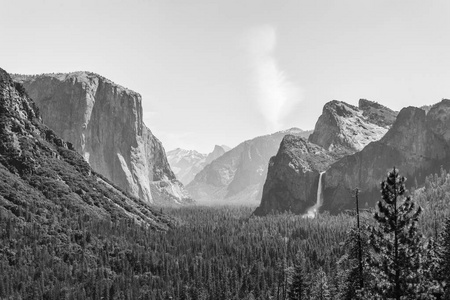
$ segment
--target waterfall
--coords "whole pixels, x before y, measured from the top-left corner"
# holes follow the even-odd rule
[[[322,186],[322,177],[325,172],[325,171],[321,172],[320,172],[317,190],[316,204],[308,209],[307,212],[303,217],[311,218],[315,218],[317,215],[319,211],[319,210],[323,203]]]

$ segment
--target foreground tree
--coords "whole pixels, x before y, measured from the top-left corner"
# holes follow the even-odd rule
[[[370,227],[369,242],[373,250],[367,261],[371,269],[372,283],[371,289],[377,297],[383,298],[406,299],[432,299],[427,290],[430,279],[424,276],[422,261],[424,254],[423,238],[418,232],[417,228],[419,215],[422,211],[421,207],[416,208],[410,196],[405,196],[406,191],[405,184],[406,179],[398,175],[398,171],[394,168],[388,175],[381,185],[382,200],[378,202],[378,211],[374,215],[377,225]]]
[[[316,275],[313,282],[312,283],[311,294],[311,298],[309,299],[318,300],[327,300],[332,299],[331,295],[330,294],[328,283],[328,279],[326,274],[321,267],[316,274]]]
[[[450,299],[450,218],[448,218],[445,224],[445,227],[441,239],[441,247],[439,255],[441,259],[439,262],[441,263],[440,270],[439,274],[444,283],[445,289],[444,299]]]
[[[291,300],[299,300],[306,299],[306,294],[305,296],[306,288],[307,287],[303,268],[303,256],[302,258],[300,254],[297,254],[296,261],[295,259],[292,278],[288,295],[288,299]]]

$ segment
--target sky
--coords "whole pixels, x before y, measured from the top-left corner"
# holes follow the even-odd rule
[[[0,67],[11,73],[36,74],[55,72],[89,71],[97,73],[142,95],[145,123],[162,142],[166,150],[177,148],[194,149],[204,153],[211,152],[216,144],[234,147],[245,140],[293,127],[313,129],[325,103],[335,99],[357,105],[360,98],[376,101],[395,110],[408,106],[430,105],[450,96],[450,1],[380,0],[314,0],[310,1],[178,0],[91,0],[87,1],[37,0],[0,0],[1,13]]]

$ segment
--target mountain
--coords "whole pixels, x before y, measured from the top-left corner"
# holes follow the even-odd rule
[[[213,161],[221,156],[226,152],[230,150],[230,148],[226,146],[222,145],[224,146],[215,145],[215,146],[212,152],[207,155],[205,161],[205,165],[209,164]]]
[[[361,99],[358,107],[339,101],[333,100],[324,105],[323,111],[316,124],[314,131],[307,140],[291,136],[285,136],[275,157],[270,160],[267,178],[264,184],[260,206],[255,210],[255,215],[263,215],[273,212],[291,211],[295,213],[302,214],[316,203],[317,197],[317,189],[320,172],[326,171],[330,166],[341,158],[359,151],[371,143],[383,137],[394,121],[397,113],[375,102]]]
[[[192,182],[186,186],[189,192],[198,203],[207,204],[257,204],[260,199],[263,184],[267,174],[267,169],[269,158],[275,154],[283,137],[288,134],[307,137],[311,133],[308,131],[303,131],[296,128],[287,130],[255,138],[244,142],[232,149],[213,161],[197,174]]]
[[[121,220],[134,222],[161,230],[167,229],[171,222],[141,200],[130,196],[105,178],[94,171],[74,149],[73,145],[60,138],[43,123],[35,103],[29,98],[21,85],[12,81],[11,77],[4,70],[0,69],[0,156],[0,215],[7,218],[11,218],[22,224],[35,223],[41,229],[54,223],[56,219],[64,217],[68,219],[83,217],[99,220]]]
[[[333,157],[331,152],[298,136],[290,135],[286,135],[282,141],[276,156],[270,158],[267,176],[263,189],[260,206],[255,210],[255,215],[264,215],[271,212],[290,211],[296,213],[303,212],[306,208],[314,205],[318,182],[320,172],[326,169],[331,162],[337,159]]]
[[[194,150],[187,150],[179,148],[172,150],[167,152],[167,158],[170,165],[172,169],[178,180],[179,180],[185,185],[189,184],[195,177],[195,175],[201,171],[205,166],[222,155],[230,148],[226,146],[220,146],[216,145],[213,151],[207,155],[198,152]]]
[[[425,176],[439,172],[442,167],[446,169],[450,168],[450,100],[445,99],[429,108],[428,114],[424,109],[409,107],[402,109],[392,127],[383,138],[376,142],[370,144],[361,151],[352,155],[343,158],[330,166],[323,178],[324,209],[335,213],[344,209],[353,208],[353,201],[348,192],[357,187],[361,190],[359,198],[363,207],[372,207],[378,199],[380,178],[386,175],[387,171],[395,167],[399,169],[401,174],[409,179],[408,186],[419,186],[424,183]]]
[[[177,179],[181,181],[186,186],[204,166],[207,155],[198,152],[194,150],[188,150],[177,148],[166,153],[168,161]]]
[[[161,143],[143,123],[142,100],[139,94],[114,83],[104,77],[88,72],[76,72],[65,74],[48,74],[33,76],[15,75],[12,79],[22,84],[29,95],[33,98],[40,110],[44,123],[55,131],[57,135],[72,143],[77,152],[81,154],[94,170],[113,182],[122,189],[150,203],[168,205],[189,203],[193,200],[188,195],[181,182],[177,180],[168,163],[164,149]]]
[[[368,143],[378,140],[384,135],[395,120],[396,113],[393,111],[375,102],[362,99],[359,102],[359,108],[341,101],[334,100],[329,102],[324,105],[323,111],[316,124],[314,131],[310,136],[309,141],[322,147],[327,150],[339,153],[343,156],[362,150]]]
[[[230,147],[226,145],[220,145],[221,148],[226,152],[232,149],[230,148],[232,147]]]

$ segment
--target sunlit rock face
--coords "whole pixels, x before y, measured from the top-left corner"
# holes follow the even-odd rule
[[[164,149],[161,143],[143,123],[141,95],[114,83],[107,79],[94,73],[84,72],[76,72],[67,74],[48,74],[36,76],[14,76],[14,80],[22,83],[28,93],[36,102],[45,123],[64,139],[72,142],[75,148],[95,170],[128,192],[151,203],[160,204],[179,204],[188,203],[192,201],[182,185],[176,178],[169,166]]]
[[[394,121],[397,113],[375,102],[361,99],[358,107],[339,101],[334,100],[325,104],[323,111],[316,124],[314,131],[307,140],[286,136],[283,140],[276,156],[271,158],[267,178],[265,182],[260,205],[255,213],[259,215],[264,215],[269,213],[289,211],[299,214],[303,214],[317,202],[317,189],[320,172],[326,171],[333,163],[346,156],[351,155],[363,149],[372,142],[379,140],[384,136]],[[323,176],[325,179],[328,175],[328,170]]]
[[[34,102],[27,94],[22,86],[12,81],[8,73],[0,68],[0,210],[5,213],[20,221],[20,226],[27,222],[40,226],[48,225],[48,217],[53,218],[54,214],[62,216],[68,212],[74,221],[79,217],[87,218],[92,217],[99,220],[131,221],[142,225],[150,229],[166,230],[173,225],[173,220],[163,215],[143,201],[129,195],[105,178],[94,171],[80,154],[76,152],[72,144],[59,137],[56,133],[43,123],[37,107]],[[27,211],[27,219],[19,214]]]
[[[450,168],[450,149],[449,145],[450,129],[450,100],[444,100],[432,106],[427,115],[425,110],[414,107],[408,107],[401,110],[394,124],[382,139],[367,146],[361,151],[343,158],[332,165],[324,176],[324,208],[332,212],[337,212],[346,209],[353,208],[354,202],[350,195],[352,189],[357,188],[361,189],[360,200],[363,207],[372,207],[379,199],[379,183],[394,166],[399,169],[400,174],[408,178],[407,187],[412,187],[422,184],[427,175],[439,172],[441,167]]]
[[[334,100],[325,104],[323,111],[316,124],[313,134],[310,136],[309,141],[322,147],[325,149],[346,155],[362,150],[365,146],[371,142],[379,140],[384,135],[395,120],[396,112],[393,111],[379,104],[367,100],[361,99],[358,107],[353,106],[344,102]]]

